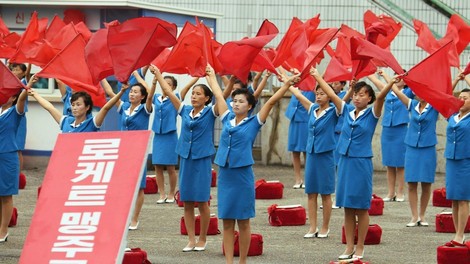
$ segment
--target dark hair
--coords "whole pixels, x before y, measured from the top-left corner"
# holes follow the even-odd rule
[[[169,79],[171,80],[174,87],[176,88],[177,86],[177,81],[175,77],[171,76],[164,76],[164,79]]]
[[[461,90],[460,93],[465,92],[470,92],[470,89],[469,88],[465,88]]]
[[[86,92],[82,91],[78,91],[78,92],[73,93],[71,97],[71,104],[80,98],[83,98],[83,100],[85,104],[85,106],[90,106],[86,113],[88,116],[91,112],[93,107],[93,102],[91,96]]]
[[[253,76],[251,72],[249,72],[247,77],[247,81],[253,81]]]
[[[367,103],[370,104],[372,104],[376,99],[375,93],[372,87],[365,82],[363,81],[359,81],[361,82],[357,82],[354,87],[354,93],[358,93],[362,88],[365,88],[369,96],[371,96],[371,100]]]
[[[14,63],[10,65],[11,70],[12,69],[16,67],[18,67],[24,72],[26,72],[27,68],[25,64]]]
[[[210,89],[207,85],[203,84],[196,84],[193,88],[193,89],[197,87],[200,87],[203,91],[205,96],[210,98],[209,99],[207,102],[205,102],[205,105],[209,105],[207,104],[211,103],[213,95],[212,91]]]
[[[322,89],[323,90],[321,86],[318,84],[315,89],[316,92],[318,89]],[[329,82],[328,85],[332,88],[333,88],[331,84]]]
[[[347,82],[345,81],[341,81],[339,82],[343,85],[346,85]]]
[[[235,96],[240,94],[245,95],[246,98],[249,105],[253,106],[252,107],[256,104],[256,100],[253,94],[246,88],[242,88],[234,91],[231,96],[232,98],[232,100]]]
[[[234,86],[236,84],[240,84],[242,88],[247,88],[247,84],[243,83],[241,80],[237,79],[236,79],[234,83]]]
[[[147,98],[148,94],[147,90],[143,84],[139,83],[133,85],[131,85],[133,86],[129,88],[132,89],[132,87],[136,87],[136,86],[140,88],[140,91],[141,93],[144,97],[141,101],[140,103],[142,104],[146,103]]]

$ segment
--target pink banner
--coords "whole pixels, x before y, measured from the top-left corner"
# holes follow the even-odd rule
[[[140,131],[79,133],[59,134],[42,184],[42,188],[20,259],[20,263],[80,264],[105,263],[121,263],[124,251],[131,214],[131,209],[134,205],[147,156],[147,150],[149,143],[150,131]]]

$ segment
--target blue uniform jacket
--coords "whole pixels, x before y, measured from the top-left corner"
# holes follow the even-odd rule
[[[291,96],[290,102],[286,109],[285,116],[292,122],[308,122],[309,118],[307,110],[303,107],[299,100],[293,95]],[[301,91],[301,93],[313,103],[314,101],[315,103],[315,93],[312,91]]]
[[[419,102],[416,100],[412,100],[409,109],[411,118],[409,124],[407,132],[405,138],[405,144],[414,147],[428,147],[433,146],[437,144],[436,125],[438,118],[439,113],[431,106],[428,103],[427,110],[420,115],[415,109]]]
[[[309,131],[306,152],[311,153],[321,153],[334,150],[336,146],[336,140],[335,142],[334,132],[335,126],[338,121],[338,117],[336,113],[336,107],[330,107],[324,111],[326,111],[321,117],[317,118],[315,116],[315,111],[319,108],[319,104],[311,104],[309,111],[309,117],[308,127]]]
[[[447,136],[446,147],[444,155],[446,159],[453,159],[457,160],[470,158],[470,115],[468,115],[462,119],[458,123],[455,121],[455,117],[458,113],[448,118],[448,125],[446,131]]]
[[[156,94],[153,99],[153,103],[155,107],[153,124],[152,125],[152,130],[157,134],[165,134],[174,131],[177,129],[176,125],[177,111],[172,104],[171,100],[167,99],[161,102],[158,98],[162,95],[160,94]],[[181,98],[177,92],[176,97]]]
[[[409,114],[405,105],[404,105],[392,91],[387,94],[385,100],[383,113],[382,126],[388,127],[399,126],[397,125],[407,124],[409,121]],[[405,87],[402,91],[406,96],[412,99],[414,95],[409,87]]]

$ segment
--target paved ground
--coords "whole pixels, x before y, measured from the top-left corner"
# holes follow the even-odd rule
[[[341,209],[334,210],[330,224],[331,230],[330,237],[326,239],[304,239],[303,235],[307,232],[309,226],[281,227],[273,227],[268,224],[267,208],[274,203],[281,205],[300,204],[306,207],[306,196],[302,190],[292,190],[293,180],[291,167],[267,166],[256,165],[255,170],[257,179],[264,178],[268,180],[279,180],[285,184],[284,198],[279,200],[256,200],[257,217],[252,220],[252,231],[264,235],[264,255],[249,258],[249,263],[328,263],[343,252],[344,246],[341,242],[341,229],[343,214]],[[147,251],[151,263],[224,263],[222,252],[222,235],[210,236],[207,250],[203,252],[194,252],[184,253],[180,250],[187,244],[187,237],[180,235],[180,219],[184,210],[174,204],[156,205],[157,195],[147,195],[141,216],[139,230],[129,232],[128,241],[129,247],[140,247]],[[404,225],[410,221],[408,202],[401,203],[394,202],[385,204],[384,215],[380,216],[371,216],[371,223],[378,223],[383,229],[382,242],[378,245],[365,246],[365,260],[371,263],[436,263],[436,247],[453,238],[453,234],[436,233],[434,221],[436,213],[451,209],[429,206],[428,217],[429,227],[408,228]],[[25,171],[28,180],[26,189],[20,191],[19,195],[14,198],[14,202],[19,211],[19,219],[18,226],[10,229],[10,236],[8,242],[0,245],[0,263],[17,263],[20,255],[34,209],[37,195],[37,187],[42,181],[45,169],[41,168]],[[376,172],[374,176],[374,192],[381,196],[386,194],[386,181],[384,172]],[[212,188],[213,200],[211,204],[212,213],[217,213],[217,197],[216,188]],[[444,175],[437,175],[433,189],[444,186]],[[221,230],[222,222],[218,221]]]

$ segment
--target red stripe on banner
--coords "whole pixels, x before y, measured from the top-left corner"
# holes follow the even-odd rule
[[[124,252],[126,238],[131,215],[131,210],[134,205],[146,161],[150,135],[150,131],[103,132],[59,134],[58,138],[50,159],[43,182],[41,193],[39,197],[20,259],[20,263],[71,263],[78,264],[85,263],[89,264],[98,263],[121,263]]]

